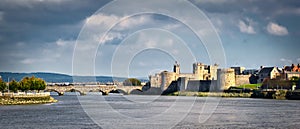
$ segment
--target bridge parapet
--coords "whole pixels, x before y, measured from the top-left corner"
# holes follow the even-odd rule
[[[64,92],[78,92],[82,95],[86,94],[88,92],[102,92],[103,95],[107,95],[109,92],[113,91],[122,90],[125,94],[129,94],[134,90],[138,90],[142,91],[142,86],[124,86],[106,85],[96,85],[94,86],[47,86],[45,90],[46,91],[52,91],[56,92],[60,95],[64,95]]]

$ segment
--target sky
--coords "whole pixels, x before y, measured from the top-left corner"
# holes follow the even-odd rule
[[[144,77],[163,70],[171,71],[176,60],[181,66],[181,72],[187,73],[192,72],[192,63],[199,62],[210,65],[216,63],[222,68],[234,66],[242,66],[248,69],[257,69],[261,66],[274,66],[281,67],[288,65],[300,63],[299,39],[300,35],[300,0],[267,0],[263,2],[259,0],[192,0],[188,1],[178,0],[167,0],[163,1],[155,0],[147,2],[136,0],[111,1],[107,0],[0,0],[0,72],[48,72],[63,73],[71,75],[105,75],[139,77]]]

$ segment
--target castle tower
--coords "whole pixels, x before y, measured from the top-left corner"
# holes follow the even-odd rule
[[[174,72],[179,75],[180,73],[180,65],[176,62],[178,61],[176,61],[173,68],[173,72]]]
[[[217,80],[217,74],[218,64],[213,64],[215,65],[211,65],[209,71],[211,79],[212,80]]]
[[[198,80],[203,80],[204,70],[204,65],[201,63],[197,63],[199,62],[193,64],[193,74],[195,74],[195,79]]]
[[[217,84],[218,88],[216,89],[223,90],[227,90],[227,89],[231,87],[229,86],[234,86],[236,85],[235,78],[235,73],[234,69],[228,68],[230,69],[218,69],[217,72],[217,77],[218,75],[217,80],[218,78]]]

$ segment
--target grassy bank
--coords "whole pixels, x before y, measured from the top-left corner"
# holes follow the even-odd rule
[[[0,96],[0,105],[16,105],[33,104],[41,104],[57,102],[58,101],[53,98],[54,97],[48,96]]]
[[[175,96],[190,96],[205,97],[231,97],[246,98],[250,98],[251,96],[251,94],[249,93],[232,93],[216,92],[191,92],[186,91],[182,92],[175,92],[168,95]]]
[[[256,84],[246,84],[238,86],[237,88],[241,88],[252,89],[259,89],[257,88],[261,87],[262,84],[260,83]]]
[[[187,91],[179,92],[175,92],[167,95],[174,96],[189,96],[206,97],[224,97],[249,98],[256,98],[275,99],[291,99],[300,100],[300,90],[290,91],[286,90],[268,91],[254,90],[253,93],[234,93],[216,92],[191,92]]]

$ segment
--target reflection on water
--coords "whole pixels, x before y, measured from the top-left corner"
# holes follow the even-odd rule
[[[100,128],[99,125],[102,127],[111,127],[103,124],[109,124],[113,127],[150,128],[154,128],[163,127],[163,125],[172,119],[163,119],[172,117],[177,118],[179,115],[183,117],[182,120],[175,124],[172,128],[296,128],[300,127],[300,101],[284,100],[253,99],[243,98],[223,98],[210,118],[203,123],[198,123],[201,107],[204,103],[206,98],[196,98],[194,105],[186,117],[182,116],[182,112],[185,106],[195,99],[192,97],[180,97],[180,103],[182,106],[176,111],[168,116],[161,116],[163,121],[156,121],[154,120],[150,123],[135,123],[134,121],[125,123],[121,121],[115,121],[120,119],[118,118],[114,118],[115,116],[105,113],[106,109],[102,109],[102,123],[95,123],[83,110],[77,97],[82,100],[88,101],[92,104],[95,104],[91,101],[98,97],[104,98],[105,103],[110,103],[114,110],[122,114],[137,118],[139,117],[142,119],[149,117],[150,118],[164,111],[163,108],[171,105],[175,102],[176,96],[167,96],[159,97],[155,96],[125,96],[125,98],[120,95],[115,94],[107,96],[100,96],[100,93],[90,93],[85,96],[76,96],[80,94],[75,92],[65,93],[65,96],[59,96],[55,93],[51,93],[55,99],[59,100],[59,103],[36,105],[0,106],[0,120],[1,129],[6,128]],[[134,103],[127,100],[134,100],[139,101]],[[149,101],[149,100],[155,97],[155,101]]]
[[[71,94],[71,96],[74,95],[72,96],[76,95],[80,96],[80,93],[78,92],[64,92],[64,95],[70,96]],[[86,95],[102,95],[102,92],[87,92]],[[53,96],[58,96],[58,93],[56,92],[50,92],[50,95]],[[111,95],[121,95],[123,94],[117,93],[108,93]]]

